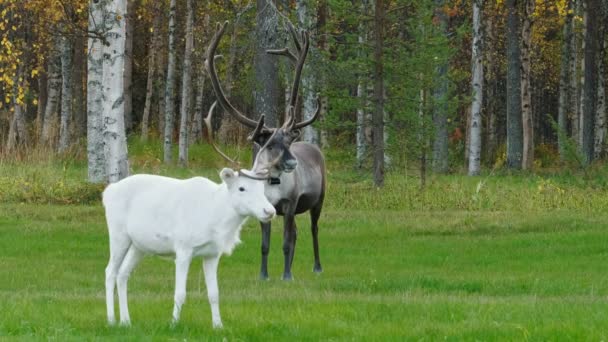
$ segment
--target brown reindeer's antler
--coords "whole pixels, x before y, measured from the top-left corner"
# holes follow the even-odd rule
[[[295,48],[297,52],[297,56],[292,53],[287,47],[282,49],[267,50],[267,53],[277,55],[282,55],[287,57],[291,62],[295,64],[295,70],[293,83],[291,91],[290,100],[288,106],[288,116],[283,126],[286,129],[298,129],[311,124],[317,119],[320,111],[320,103],[317,99],[317,110],[311,119],[295,124],[295,108],[297,108],[298,96],[299,89],[304,63],[308,53],[309,47],[309,35],[307,31],[301,31],[298,39],[298,34],[292,24],[288,23],[288,28],[294,42]]]
[[[207,50],[205,64],[206,68],[211,80],[212,86],[216,95],[219,104],[225,111],[229,113],[238,121],[242,124],[251,128],[257,128],[258,122],[247,117],[233,106],[226,97],[220,85],[215,67],[215,52],[226,27],[228,23],[228,20],[222,24],[217,24],[216,32],[213,37]]]
[[[207,133],[207,138],[208,142],[218,154],[219,154],[226,160],[237,168],[241,167],[240,166],[240,162],[234,160],[229,157],[219,149],[219,148],[215,143],[213,139],[213,133],[211,121],[214,109],[217,104],[216,100],[211,106],[208,113],[207,117],[203,120],[207,129],[208,135]]]

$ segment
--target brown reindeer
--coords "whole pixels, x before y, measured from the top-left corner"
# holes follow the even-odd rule
[[[254,130],[248,138],[254,142],[255,159],[252,171],[256,173],[269,173],[268,180],[265,186],[265,195],[275,207],[277,214],[284,217],[284,237],[283,241],[284,265],[283,280],[292,280],[291,267],[295,250],[297,230],[294,215],[310,211],[314,256],[314,272],[320,273],[322,269],[319,257],[318,234],[318,220],[323,206],[326,184],[326,174],[324,156],[317,146],[304,142],[296,142],[302,128],[313,123],[319,116],[319,104],[312,118],[298,123],[294,122],[302,69],[309,49],[309,34],[304,31],[299,34],[290,24],[290,32],[297,51],[296,56],[287,48],[276,50],[267,50],[271,54],[287,56],[295,66],[295,72],[288,109],[288,114],[283,126],[276,128],[269,128],[264,123],[264,117],[262,113],[258,121],[252,120],[236,109],[227,99],[218,79],[215,67],[215,51],[227,25],[226,21],[223,25],[218,24],[216,33],[212,39],[207,51],[205,66],[210,77],[219,105],[239,122]],[[267,263],[269,250],[271,225],[267,223],[261,223],[262,237],[262,260],[260,274],[260,279],[268,279]]]

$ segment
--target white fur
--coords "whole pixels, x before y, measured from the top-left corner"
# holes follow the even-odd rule
[[[115,324],[114,303],[114,289],[116,284],[118,291],[121,324],[128,325],[130,321],[127,303],[127,281],[131,272],[144,255],[151,254],[175,257],[176,271],[176,281],[173,316],[173,323],[177,322],[185,299],[187,274],[191,260],[196,256],[202,256],[204,260],[203,266],[214,328],[222,326],[219,310],[219,292],[217,282],[217,268],[221,254],[230,254],[239,242],[240,229],[248,216],[253,216],[259,220],[268,221],[275,216],[275,210],[264,195],[264,182],[242,176],[230,169],[223,169],[220,173],[223,183],[217,184],[205,178],[199,177],[183,180],[153,175],[134,175],[108,186],[103,193],[103,200],[109,232],[110,258],[106,271],[106,299],[108,323]]]

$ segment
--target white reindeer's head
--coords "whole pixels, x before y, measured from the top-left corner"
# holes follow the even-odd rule
[[[268,222],[275,216],[276,212],[274,206],[269,202],[264,193],[264,182],[267,178],[259,179],[250,172],[242,169],[240,173],[228,168],[224,168],[220,173],[221,178],[227,186],[230,199],[230,203],[237,212],[241,215],[254,217],[260,221],[264,222]]]

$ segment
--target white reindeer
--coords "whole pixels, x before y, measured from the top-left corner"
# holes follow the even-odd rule
[[[222,323],[219,310],[219,293],[217,281],[217,268],[221,254],[230,254],[238,242],[241,227],[249,215],[268,223],[275,215],[275,209],[264,195],[264,182],[246,170],[239,172],[226,168],[219,173],[224,183],[217,184],[205,178],[199,177],[183,180],[153,175],[134,175],[108,186],[103,193],[103,200],[109,232],[110,258],[106,271],[106,299],[108,323],[115,324],[114,303],[114,289],[117,285],[120,311],[120,325],[130,325],[127,298],[127,281],[131,272],[144,255],[149,254],[175,257],[176,275],[173,316],[173,323],[177,323],[186,295],[187,272],[193,257],[202,256],[205,280],[212,314],[213,328],[222,328]]]

